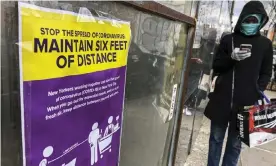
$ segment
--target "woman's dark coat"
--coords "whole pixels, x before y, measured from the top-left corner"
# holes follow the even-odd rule
[[[241,22],[244,17],[250,14],[262,14],[263,21],[261,29],[267,22],[268,17],[266,12],[262,3],[258,1],[251,1],[244,6],[235,28],[234,33],[224,36],[221,40],[220,45],[214,59],[213,68],[215,73],[219,73],[215,86],[215,91],[210,96],[210,100],[205,110],[205,116],[211,120],[219,124],[227,123],[228,121],[235,120],[236,109],[231,109],[232,84],[233,72],[233,68],[235,68],[235,85],[233,99],[234,108],[241,106],[253,105],[260,97],[259,90],[264,91],[272,75],[272,61],[273,55],[272,42],[267,38],[260,35],[260,32],[253,36],[245,36],[240,31]],[[252,44],[251,57],[248,58],[239,62],[231,59],[232,47],[232,37],[234,40],[234,46],[239,48],[241,44]]]

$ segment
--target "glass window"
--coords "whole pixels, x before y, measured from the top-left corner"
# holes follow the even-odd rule
[[[164,157],[165,146],[171,136],[173,119],[169,119],[170,106],[173,86],[180,83],[180,77],[183,70],[183,62],[185,57],[185,53],[188,25],[143,12],[117,2],[100,2],[76,1],[68,2],[64,1],[60,2],[56,1],[32,1],[33,4],[44,7],[78,12],[79,8],[84,6],[91,11],[92,14],[124,20],[131,22],[132,40],[128,58],[125,99],[123,126],[120,159],[120,166],[148,166],[161,165],[163,161]],[[1,70],[1,96],[2,146],[2,165],[9,166],[14,166],[21,165],[22,161],[21,144],[21,127],[19,97],[19,72],[18,47],[16,43],[18,42],[18,21],[17,2],[1,2],[1,19],[2,23],[1,30]],[[184,10],[189,10],[186,6]]]

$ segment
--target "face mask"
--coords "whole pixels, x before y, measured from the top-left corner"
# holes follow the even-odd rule
[[[242,23],[241,26],[241,32],[248,36],[253,35],[254,35],[258,32],[260,25],[260,23],[254,24],[250,23],[252,24]]]
[[[241,26],[241,32],[248,36],[255,35],[258,31],[260,27],[261,17],[261,15],[259,14],[253,14],[251,15],[250,15],[244,18],[244,20],[251,16],[253,16],[257,18],[258,22],[259,23],[242,23]]]

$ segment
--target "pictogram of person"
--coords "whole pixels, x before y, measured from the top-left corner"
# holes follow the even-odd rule
[[[113,133],[114,131],[114,124],[112,123],[113,121],[113,116],[110,116],[108,120],[108,125],[105,130],[104,135],[105,136]]]
[[[91,157],[91,165],[93,166],[96,162],[97,164],[98,158],[98,141],[101,136],[100,133],[98,126],[98,124],[99,123],[95,122],[92,127],[92,130],[89,135],[88,139],[89,145],[90,143]]]
[[[117,116],[116,119],[116,124],[114,128],[114,132],[118,130],[119,128],[119,116]]]
[[[53,152],[53,147],[51,146],[46,147],[43,151],[43,155],[44,159],[39,163],[39,166],[47,166],[48,165],[48,161],[47,158],[51,156]]]

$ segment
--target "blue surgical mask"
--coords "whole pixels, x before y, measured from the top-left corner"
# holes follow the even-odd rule
[[[244,21],[247,17],[251,16],[255,16],[258,20],[258,23],[242,23],[241,26],[241,32],[248,36],[254,35],[258,32],[260,28],[261,16],[260,14],[254,14],[250,15],[244,18]]]
[[[260,25],[260,23],[254,24],[250,23],[252,24],[242,23],[241,26],[241,32],[248,36],[254,35],[258,32]]]

